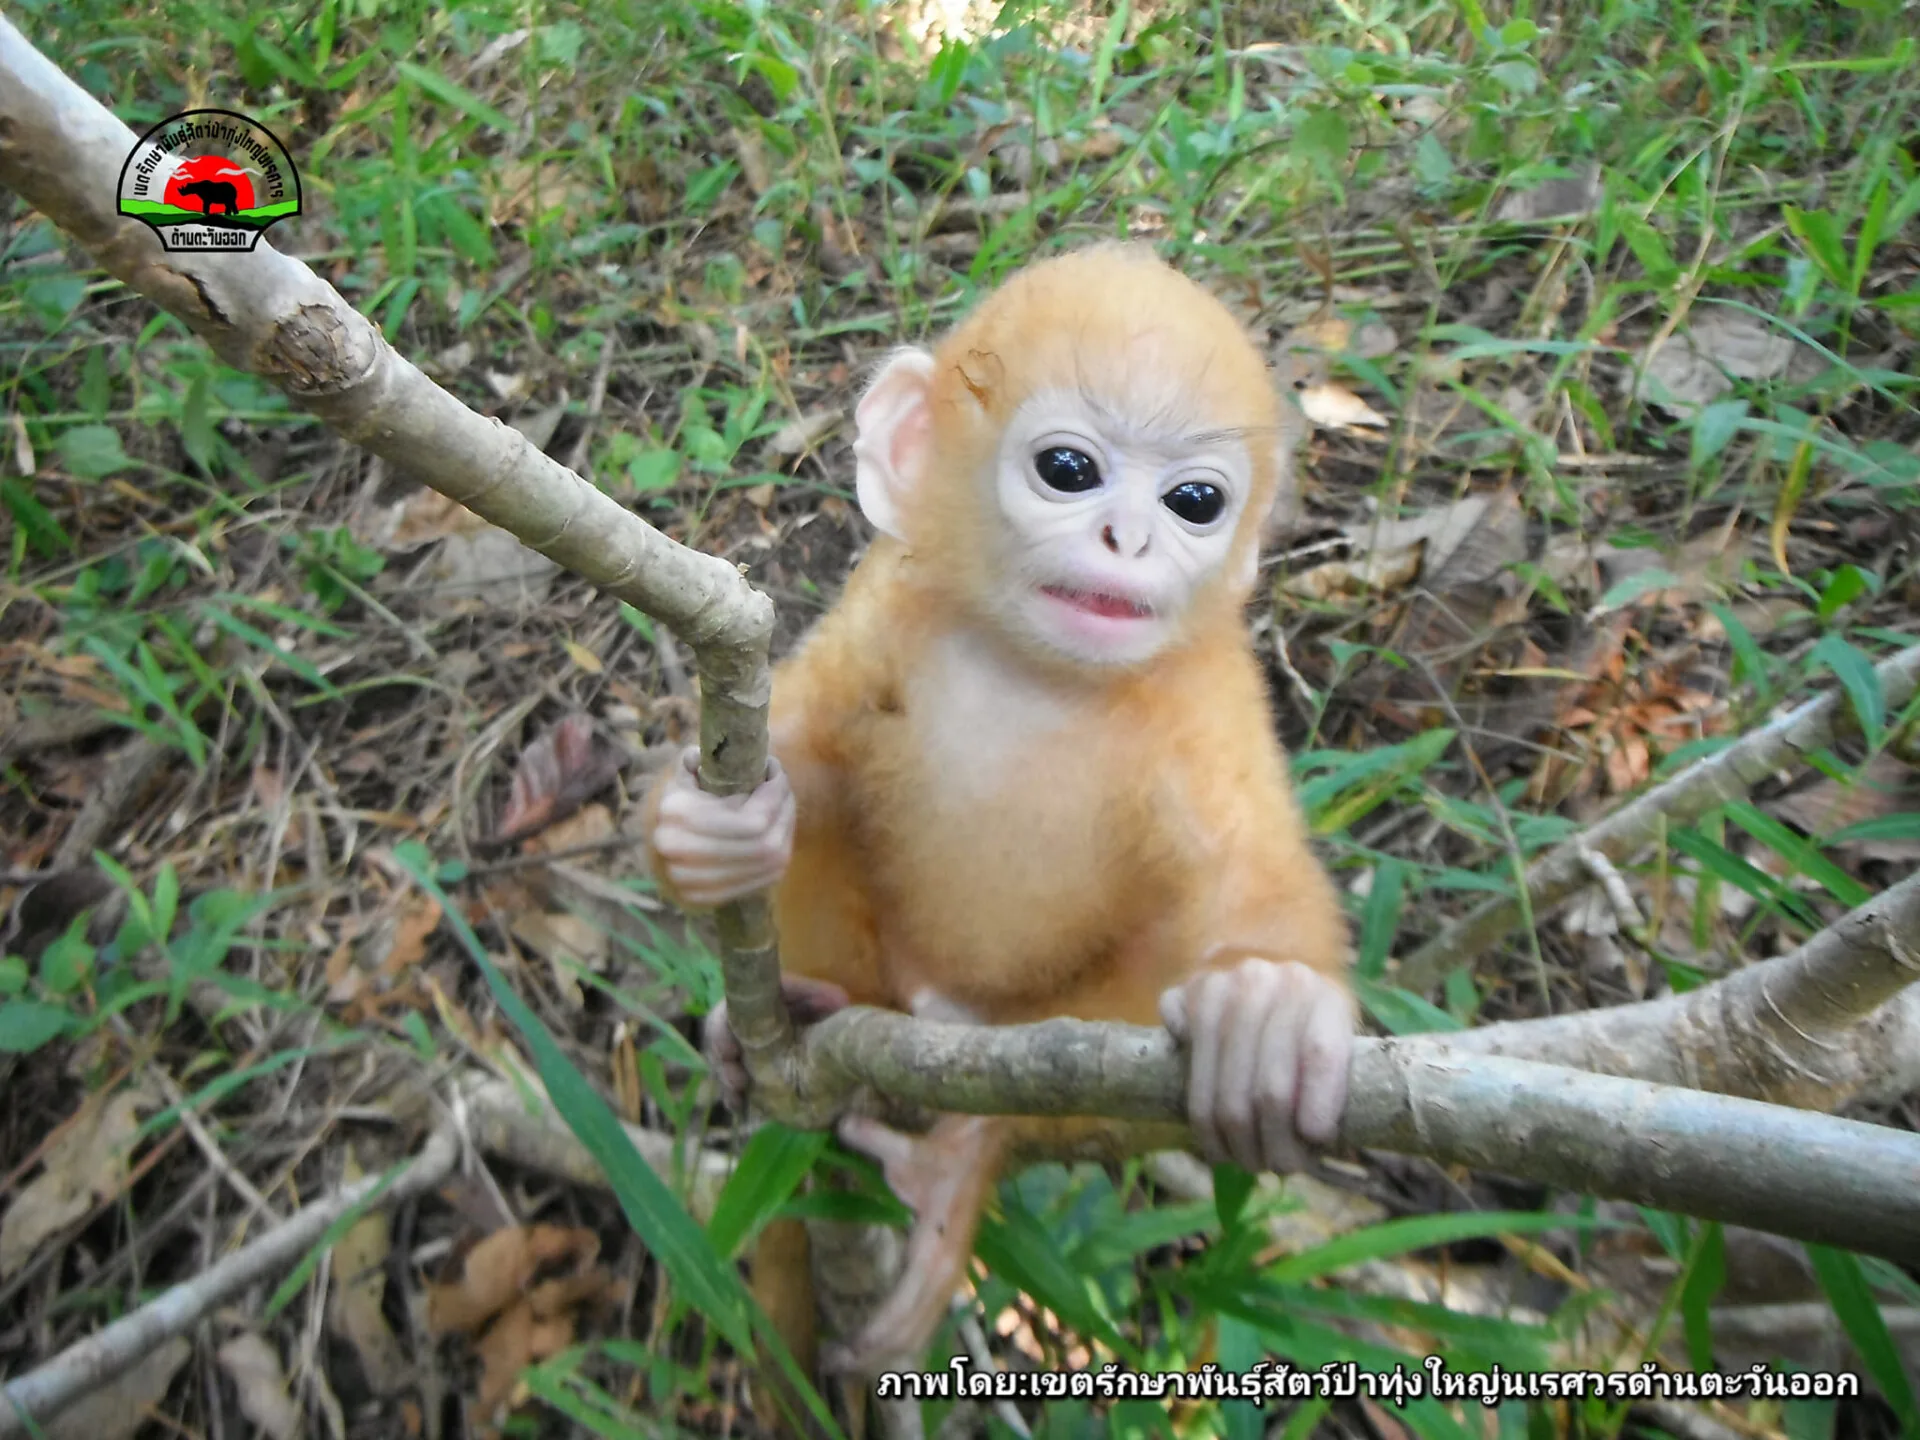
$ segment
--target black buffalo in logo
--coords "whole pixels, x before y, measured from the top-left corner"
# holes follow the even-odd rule
[[[227,214],[236,214],[238,209],[236,186],[229,181],[203,181],[182,182],[178,187],[180,193],[198,198],[201,202],[203,214],[210,216],[216,213],[216,206],[224,206]]]

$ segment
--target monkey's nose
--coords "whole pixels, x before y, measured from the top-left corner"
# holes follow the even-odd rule
[[[1150,544],[1151,531],[1143,528],[1137,532],[1124,534],[1109,524],[1102,529],[1102,541],[1113,554],[1136,557],[1145,554]]]

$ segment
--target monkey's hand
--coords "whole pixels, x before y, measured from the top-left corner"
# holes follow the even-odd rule
[[[1301,963],[1248,959],[1229,969],[1204,971],[1162,995],[1159,1006],[1166,1026],[1189,1051],[1188,1116],[1203,1153],[1212,1163],[1230,1159],[1250,1171],[1294,1172],[1309,1165],[1308,1147],[1334,1141],[1346,1101],[1354,1022],[1351,999],[1340,983]]]
[[[851,1341],[829,1348],[822,1360],[828,1373],[871,1377],[885,1370],[919,1366],[965,1275],[981,1211],[996,1176],[1005,1123],[994,1117],[943,1114],[925,1135],[908,1135],[865,1116],[848,1116],[839,1123],[841,1140],[882,1162],[890,1188],[916,1214],[896,1287]]]
[[[748,795],[721,797],[702,789],[697,781],[698,747],[689,747],[668,769],[653,804],[649,840],[660,866],[660,875],[679,902],[694,908],[714,907],[772,887],[782,878],[791,859],[795,826],[795,802],[788,778],[777,760],[770,759],[768,778]]]
[[[724,999],[705,1016],[702,1035],[704,1053],[729,1108],[737,1114],[745,1113],[745,1098],[749,1083],[743,1049],[731,1026],[726,1003]],[[782,997],[796,1027],[813,1023],[849,1005],[849,995],[838,984],[785,974],[781,978]]]

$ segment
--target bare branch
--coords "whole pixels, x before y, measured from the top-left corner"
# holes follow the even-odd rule
[[[366,1202],[384,1206],[433,1188],[451,1172],[460,1150],[453,1129],[443,1126],[389,1184],[384,1176],[369,1176],[343,1187],[328,1199],[304,1208],[273,1230],[217,1261],[206,1270],[66,1349],[47,1363],[5,1384],[0,1412],[0,1440],[33,1433],[23,1416],[42,1424],[85,1392],[105,1386],[165,1342],[186,1332],[217,1307],[249,1288],[279,1274],[322,1240],[330,1226]]]
[[[1831,744],[1847,703],[1843,693],[1836,690],[1800,706],[1657,786],[1597,824],[1554,849],[1528,867],[1524,883],[1537,915],[1593,882],[1588,850],[1624,864],[1655,840],[1664,824],[1687,824],[1715,806],[1745,796],[1754,784],[1808,752]],[[1489,899],[1401,961],[1393,977],[1396,984],[1417,992],[1428,990],[1452,970],[1490,949],[1519,923],[1522,911],[1515,898]],[[1889,709],[1904,705],[1920,683],[1920,645],[1889,656],[1875,668]]]
[[[1691,992],[1607,1010],[1485,1026],[1468,1031],[1412,1037],[1408,1043],[1460,1055],[1493,1053],[1826,1111],[1861,1100],[1900,1094],[1920,1084],[1920,989],[1909,988],[1920,976],[1920,873],[1892,886],[1788,955],[1753,965]]]
[[[184,322],[228,362],[272,382],[336,431],[492,522],[611,596],[630,602],[668,625],[695,649],[701,677],[702,784],[724,795],[751,790],[765,777],[773,605],[725,561],[675,543],[500,422],[477,415],[394,350],[376,328],[306,266],[261,240],[251,252],[166,252],[151,228],[116,211],[116,177],[138,137],[42,55],[0,14],[0,180],[80,242],[106,270]],[[724,908],[718,917],[731,1015],[760,1088],[776,1113],[793,1084],[791,1030],[778,991],[778,968],[769,906],[756,898]]]

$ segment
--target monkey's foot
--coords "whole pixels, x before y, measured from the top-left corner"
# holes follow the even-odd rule
[[[965,1277],[981,1209],[997,1176],[1005,1135],[1005,1123],[990,1117],[945,1115],[924,1136],[908,1135],[864,1116],[843,1119],[838,1130],[843,1141],[880,1161],[893,1191],[915,1214],[897,1286],[854,1338],[827,1351],[822,1362],[829,1373],[866,1376],[919,1364]]]
[[[744,1061],[744,1051],[729,1022],[727,1005],[724,999],[706,1015],[702,1033],[704,1053],[729,1108],[737,1114],[745,1113],[745,1099],[750,1081]],[[781,993],[795,1027],[811,1024],[849,1005],[849,996],[843,988],[830,982],[792,975],[781,975]]]

